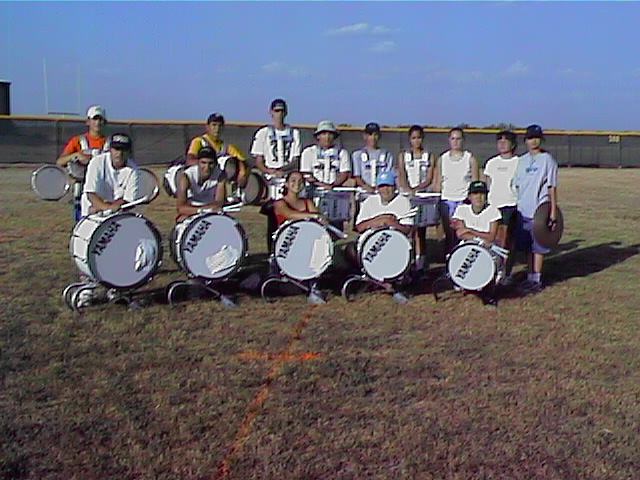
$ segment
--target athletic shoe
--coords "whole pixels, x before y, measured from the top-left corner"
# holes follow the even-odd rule
[[[393,294],[393,299],[396,303],[401,304],[405,304],[409,303],[409,299],[401,292],[398,291]]]
[[[309,294],[307,298],[307,302],[310,304],[318,305],[323,304],[327,303],[326,302],[319,291],[315,289],[312,289]]]
[[[538,293],[543,290],[543,286],[541,282],[537,282],[529,280],[525,280],[522,284],[519,285],[518,289],[521,293],[526,294],[531,294]]]
[[[516,284],[517,282],[516,278],[512,275],[509,275],[504,277],[497,280],[497,283],[503,286],[512,286]]]
[[[78,293],[77,298],[75,302],[77,308],[84,308],[90,306],[93,302],[94,298],[94,294],[93,289],[85,289]]]

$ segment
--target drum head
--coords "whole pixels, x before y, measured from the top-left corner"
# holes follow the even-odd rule
[[[334,245],[330,235],[321,223],[311,220],[288,221],[277,230],[274,246],[274,256],[277,264],[282,273],[294,279],[303,281],[317,278],[332,264]]]
[[[555,228],[553,231],[549,229],[548,224],[551,205],[549,202],[545,202],[538,207],[534,215],[533,230],[533,234],[537,242],[545,248],[553,248],[558,245],[563,233],[564,227],[563,215],[559,207],[557,207],[557,223]]]
[[[96,280],[110,288],[129,289],[136,288],[148,282],[157,269],[162,258],[162,248],[158,231],[150,222],[140,215],[129,213],[117,213],[104,220],[92,234],[88,250],[88,259],[89,269]]]
[[[186,167],[183,165],[175,165],[170,167],[165,173],[163,177],[163,187],[168,196],[172,197],[176,197],[177,185],[177,177],[178,173]]]
[[[70,161],[67,165],[67,172],[73,179],[82,181],[85,177],[87,166],[83,165],[77,161]]]
[[[149,202],[156,198],[159,192],[159,187],[157,178],[155,174],[150,170],[146,168],[139,168],[140,182],[140,196],[148,198],[148,202]]]
[[[370,233],[364,233],[362,241],[358,244],[359,257],[362,267],[366,275],[377,281],[384,282],[396,280],[404,274],[409,267],[411,262],[412,246],[410,240],[398,230],[388,228],[375,230]]]
[[[234,157],[226,157],[224,164],[224,168],[226,179],[230,181],[236,181],[238,173],[239,170],[238,159]]]
[[[495,278],[496,270],[496,264],[492,255],[486,248],[476,243],[464,243],[455,248],[450,255],[447,262],[447,269],[453,283],[466,290],[479,291],[487,285]]]
[[[187,219],[188,225],[181,233],[178,239],[182,266],[191,276],[208,279],[220,279],[231,275],[239,266],[246,252],[246,236],[239,223],[231,217],[223,214],[205,213]]]
[[[51,201],[58,200],[64,196],[70,188],[67,182],[67,173],[60,167],[52,165],[45,165],[32,172],[31,182],[32,188],[37,195],[42,199]]]
[[[258,205],[266,193],[266,182],[262,176],[255,172],[251,172],[248,176],[246,185],[244,188],[242,196],[243,198],[243,203],[249,205]]]

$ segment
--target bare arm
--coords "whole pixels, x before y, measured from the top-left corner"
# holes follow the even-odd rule
[[[274,203],[274,210],[277,215],[282,216],[288,219],[294,220],[310,218],[315,219],[322,220],[322,215],[318,211],[313,202],[309,202],[305,200],[309,212],[303,212],[290,208],[286,201],[284,199],[280,199]]]
[[[362,178],[358,176],[354,177],[353,177],[355,181],[357,187],[359,187],[363,189],[368,192],[375,192],[375,189],[362,180]]]
[[[434,162],[433,169],[433,188],[432,188],[434,192],[441,192],[441,184],[442,180],[441,169],[441,163],[440,158],[436,158]]]
[[[398,173],[398,180],[399,186],[401,191],[405,192],[409,192],[412,190],[409,184],[408,180],[405,166],[404,157],[405,151],[400,151],[398,155],[397,169]]]
[[[471,171],[472,181],[475,181],[479,179],[479,165],[477,159],[472,155],[470,159]]]
[[[178,182],[176,197],[176,205],[177,211],[180,216],[190,216],[196,214],[201,209],[210,209],[213,211],[220,211],[224,203],[225,193],[225,183],[221,181],[216,185],[215,200],[203,206],[193,206],[189,201],[187,197],[187,193],[189,186],[189,181],[186,175],[182,172],[180,172]]]
[[[110,210],[116,210],[122,205],[127,202],[124,199],[124,198],[111,202],[106,201],[100,196],[93,192],[87,192],[87,196],[91,204],[90,213],[96,213],[101,211]]]
[[[550,204],[550,223],[557,221],[557,187],[549,187]],[[555,223],[549,226],[552,230],[555,229]]]
[[[499,224],[498,221],[492,221],[490,225],[490,232],[482,232],[472,229],[466,227],[462,221],[457,219],[452,221],[452,225],[455,229],[456,235],[459,239],[466,240],[471,240],[478,237],[488,244],[493,243],[497,234]]]

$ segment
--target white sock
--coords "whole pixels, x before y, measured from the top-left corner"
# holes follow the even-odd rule
[[[541,282],[541,273],[529,273],[526,279],[532,282],[539,283]]]

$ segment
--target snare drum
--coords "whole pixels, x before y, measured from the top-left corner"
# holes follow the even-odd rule
[[[147,198],[149,202],[157,197],[159,190],[158,181],[156,175],[150,170],[146,168],[139,168],[139,187],[140,189],[138,197],[142,197]]]
[[[424,227],[438,225],[440,224],[440,214],[439,210],[440,194],[436,193],[418,193],[417,195],[411,198],[411,208],[416,207],[418,210],[415,219],[415,226]]]
[[[324,226],[315,220],[311,219],[289,220],[277,230],[274,236],[274,244],[273,255],[280,270],[283,274],[291,278],[302,281],[318,278],[332,263],[334,248],[333,240]]]
[[[352,196],[350,192],[341,192],[321,190],[317,190],[317,205],[321,213],[327,217],[332,222],[351,220],[351,212]]]
[[[31,185],[34,192],[43,200],[58,200],[67,194],[70,188],[67,179],[67,175],[63,169],[54,165],[44,165],[33,172],[31,178]]]
[[[174,197],[176,196],[177,188],[177,180],[178,174],[185,168],[185,165],[175,165],[170,167],[165,173],[163,177],[163,187],[168,196]]]
[[[401,232],[391,227],[384,227],[367,231],[358,238],[357,249],[360,264],[365,274],[374,280],[382,282],[387,282],[396,280],[403,276],[411,265],[413,247],[409,238]]]
[[[218,158],[218,162],[219,168],[225,172],[226,179],[229,181],[234,181],[236,180],[240,170],[239,164],[240,160],[235,157],[229,156],[222,156]]]
[[[480,242],[474,241],[464,241],[454,248],[447,260],[447,271],[454,284],[466,290],[479,291],[495,279],[498,269],[499,260],[497,256]]]
[[[66,168],[68,175],[75,180],[80,181],[84,180],[86,174],[87,166],[82,164],[76,160],[72,160],[67,163]]]
[[[242,200],[245,205],[259,205],[266,195],[267,191],[267,184],[264,178],[256,172],[252,172],[248,175],[246,184],[242,192]]]
[[[160,234],[151,222],[139,214],[131,213],[117,212],[106,216],[98,214],[86,216],[79,221],[73,230],[69,246],[70,252],[78,269],[93,280],[110,288],[131,289],[141,286],[150,281],[162,261],[162,250]]]
[[[238,221],[224,213],[204,213],[191,216],[176,225],[172,233],[170,244],[171,256],[181,269],[193,277],[215,280],[227,277],[234,273],[239,267],[247,251],[247,237],[244,230]]]

